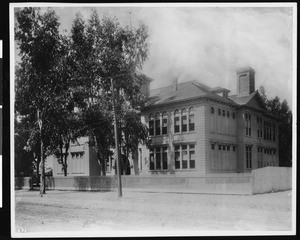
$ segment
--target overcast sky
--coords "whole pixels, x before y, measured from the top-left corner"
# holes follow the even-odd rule
[[[211,87],[219,86],[229,89],[232,95],[236,93],[236,79],[235,70],[240,67],[250,66],[256,70],[256,89],[263,85],[269,98],[279,95],[281,100],[286,99],[291,107],[292,105],[293,71],[292,67],[293,55],[292,47],[293,29],[293,13],[291,7],[255,7],[233,7],[124,7],[120,8],[96,7],[101,19],[105,12],[112,16],[116,16],[123,26],[131,23],[133,27],[137,26],[137,22],[142,20],[149,27],[149,55],[142,71],[154,80],[151,84],[151,89],[168,85],[177,76],[179,82],[189,81],[194,79]],[[60,18],[61,28],[69,31],[76,13],[80,12],[86,20],[91,14],[92,8],[60,7],[54,9]]]

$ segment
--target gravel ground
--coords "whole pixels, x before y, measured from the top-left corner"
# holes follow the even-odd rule
[[[88,192],[66,191],[49,191],[41,198],[38,191],[17,190],[15,194],[15,233],[25,237],[30,234],[42,235],[46,233],[62,235],[71,233],[77,236],[83,236],[87,233],[97,236],[108,235],[121,235],[126,232],[130,235],[198,235],[202,233],[210,235],[218,235],[224,231],[229,231],[234,234],[241,231],[247,234],[264,231],[268,234],[274,231],[292,231],[292,191],[255,195],[219,195],[176,193],[159,193],[123,191],[123,197],[118,199],[117,192]]]

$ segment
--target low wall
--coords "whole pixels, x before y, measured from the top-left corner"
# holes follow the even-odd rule
[[[292,168],[284,167],[275,167],[270,166],[253,170],[251,174],[247,173],[223,173],[209,174],[202,176],[193,177],[165,175],[139,175],[141,176],[132,175],[122,176],[122,188],[135,191],[150,191],[173,192],[189,192],[204,193],[227,194],[256,194],[288,190],[292,188]],[[62,177],[46,177],[46,189],[67,190],[76,190],[83,191],[87,190],[106,191],[115,190],[117,187],[117,180],[116,176],[95,176],[91,177],[85,176],[80,176],[76,177],[72,176]],[[32,189],[32,182],[30,177],[15,178],[15,189]]]
[[[163,176],[159,175],[153,176],[138,176],[132,175],[122,176],[122,188],[134,191],[150,191],[173,192],[189,192],[204,193],[227,194],[251,194],[252,192],[250,174],[211,174],[200,177],[186,177],[165,175]],[[116,176],[100,176],[88,177],[84,176],[80,177],[48,177],[46,180],[46,189],[67,190],[76,190],[83,191],[87,190],[108,191],[113,190],[117,188],[117,180]],[[22,183],[24,189],[30,189],[30,178],[24,178],[21,180],[17,178],[15,184],[17,189],[22,188]]]
[[[270,192],[274,192],[293,189],[292,188],[292,168],[290,167],[275,167],[270,166],[262,168],[253,170],[251,174],[252,182],[252,194],[266,193]]]

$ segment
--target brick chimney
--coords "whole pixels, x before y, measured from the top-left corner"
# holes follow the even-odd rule
[[[236,71],[237,77],[237,95],[238,97],[250,95],[251,93],[255,91],[255,72],[253,68],[249,67],[243,67],[245,68],[241,68]]]

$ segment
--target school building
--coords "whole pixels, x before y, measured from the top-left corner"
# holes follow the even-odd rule
[[[237,92],[234,96],[229,94],[229,90],[221,87],[211,88],[197,81],[179,83],[175,80],[171,86],[150,90],[150,81],[146,81],[141,90],[147,96],[149,100],[141,113],[141,120],[149,126],[150,148],[139,144],[138,151],[138,159],[130,160],[132,165],[138,164],[138,173],[142,175],[163,174],[171,174],[181,176],[200,176],[209,173],[236,173],[251,172],[251,170],[267,166],[278,166],[278,131],[279,119],[269,114],[266,110],[264,103],[255,87],[255,70],[249,67],[237,70],[236,75]],[[94,150],[88,145],[88,138],[81,138],[78,144],[73,144],[70,148],[70,153],[68,159],[68,176],[93,176],[100,175],[100,169]],[[57,160],[53,160],[53,176],[62,176],[61,164],[57,164]],[[107,162],[107,175],[114,175],[114,159],[110,158]]]

